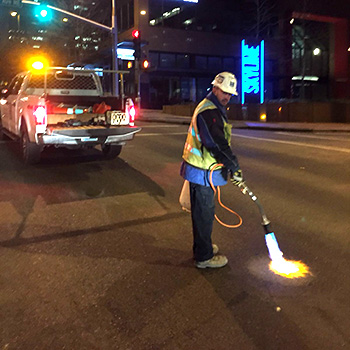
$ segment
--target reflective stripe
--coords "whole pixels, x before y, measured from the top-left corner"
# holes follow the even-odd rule
[[[214,103],[209,100],[205,98],[205,99],[201,101],[195,109],[189,129],[183,153],[183,159],[188,163],[198,168],[208,170],[212,164],[218,163],[216,160],[205,147],[203,147],[197,126],[197,116],[201,113],[206,110],[210,110],[217,109]],[[225,137],[229,145],[231,140],[231,126],[223,119],[224,125],[224,131]]]
[[[203,157],[203,155],[201,151],[196,148],[193,147],[188,143],[186,141],[185,145],[185,149],[186,149],[193,154],[197,155],[195,156]]]
[[[201,139],[199,134],[196,134],[196,132],[193,126],[191,129],[191,132],[192,136],[197,138],[200,143],[201,141]]]

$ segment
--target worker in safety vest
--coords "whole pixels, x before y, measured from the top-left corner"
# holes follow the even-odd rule
[[[226,107],[232,95],[237,95],[236,87],[238,82],[231,72],[222,72],[217,75],[212,83],[212,91],[199,103],[194,112],[183,151],[183,160],[180,173],[182,177],[190,183],[191,212],[193,235],[193,251],[196,268],[217,268],[225,266],[228,262],[227,257],[218,254],[218,246],[212,243],[211,237],[215,212],[214,197],[214,192],[210,185],[209,176],[211,168],[214,164],[221,163],[224,167],[213,170],[212,180],[214,187],[227,184],[227,177],[230,176],[232,182],[237,185],[244,180],[236,157],[231,151],[231,125],[227,122]]]

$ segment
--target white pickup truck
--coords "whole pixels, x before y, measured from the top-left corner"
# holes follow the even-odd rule
[[[43,73],[24,72],[19,74],[12,80],[7,89],[1,91],[0,106],[1,110],[0,127],[0,139],[6,136],[20,141],[23,159],[26,164],[39,163],[42,150],[47,146],[75,148],[93,147],[100,144],[104,157],[111,159],[117,157],[120,153],[125,142],[133,139],[134,135],[142,129],[134,125],[136,111],[133,103],[130,98],[125,99],[104,95],[99,75],[94,71],[79,70],[58,67],[45,69]]]

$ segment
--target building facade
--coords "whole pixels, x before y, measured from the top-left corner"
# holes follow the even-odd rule
[[[142,39],[142,56],[150,61],[150,66],[147,71],[142,71],[141,78],[141,94],[143,107],[160,108],[165,104],[173,104],[199,101],[207,94],[214,76],[221,71],[229,71],[234,73],[240,81],[241,75],[241,42],[243,38],[240,31],[244,23],[240,17],[242,13],[240,8],[236,6],[228,6],[225,11],[226,2],[222,2],[222,6],[211,16],[210,11],[210,4],[201,4],[197,2],[157,0],[127,0],[117,2],[122,5],[118,9],[118,19],[125,17],[125,9],[134,9],[134,20],[129,22],[129,28],[123,23],[119,28],[118,38],[122,47],[132,40],[132,30],[139,29]],[[278,61],[279,55],[279,41],[272,38],[266,42],[266,59],[265,63],[266,83],[266,98],[281,98]],[[122,67],[125,68],[125,63],[121,62]],[[277,23],[274,30],[278,29]]]
[[[147,108],[161,108],[164,104],[195,103],[202,99],[210,88],[213,77],[220,71],[232,71],[241,83],[241,42],[243,38],[254,46],[263,39],[265,43],[265,100],[292,99],[324,100],[350,98],[349,60],[350,52],[349,26],[350,12],[350,2],[343,0],[331,5],[325,0],[297,0],[292,3],[279,0],[260,1],[256,0],[110,0],[57,0],[52,2],[55,6],[112,27],[112,3],[116,8],[118,49],[133,49],[132,33],[136,28],[141,34],[141,61],[146,58],[150,63],[150,68],[141,71],[140,79],[141,105]],[[110,32],[74,18],[56,12],[51,23],[42,23],[33,17],[31,6],[23,5],[16,16],[10,16],[11,7],[1,7],[1,20],[3,25],[0,32],[1,61],[4,68],[0,78],[9,73],[9,68],[3,62],[12,63],[22,57],[21,52],[43,52],[51,55],[53,64],[104,68],[112,68],[112,37]],[[118,68],[128,70],[130,74],[125,75],[126,94],[136,97],[135,63],[131,52],[119,55]],[[241,99],[237,98],[233,102],[239,103]],[[18,67],[12,68],[16,74]],[[106,78],[106,85],[111,85]]]
[[[235,2],[219,1],[214,4],[204,0],[195,1],[147,0],[119,0],[117,14],[121,22],[118,36],[121,47],[132,40],[132,30],[139,29],[143,40],[142,55],[150,61],[150,68],[141,74],[141,94],[144,107],[159,108],[165,104],[197,102],[207,93],[213,76],[223,70],[232,71],[241,81],[241,40],[245,38],[248,42],[255,43],[265,39],[265,100],[288,99],[299,99],[320,100],[350,98],[349,71],[349,53],[350,49],[349,28],[350,12],[343,12],[344,17],[338,17],[343,7],[326,10],[333,15],[322,14],[325,8],[322,4],[315,7],[308,2],[308,8],[305,1],[297,2],[292,5],[277,1],[264,3],[265,8],[259,8],[255,6],[258,2],[249,7],[249,1],[241,1],[239,6]],[[258,11],[266,15],[257,16]],[[126,68],[125,63],[121,62],[121,67]]]

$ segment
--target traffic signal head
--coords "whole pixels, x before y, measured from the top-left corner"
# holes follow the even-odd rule
[[[132,34],[133,38],[134,50],[134,56],[136,59],[140,59],[141,57],[141,34],[139,30],[133,30]]]
[[[149,61],[146,59],[144,61],[143,59],[142,66],[143,69],[148,69],[150,65]]]
[[[47,22],[51,20],[52,18],[52,10],[48,7],[45,5],[36,5],[35,8],[35,17],[37,17],[39,21],[43,22]]]
[[[140,36],[140,31],[138,30],[133,30],[132,33],[132,35],[134,39],[138,39]]]

